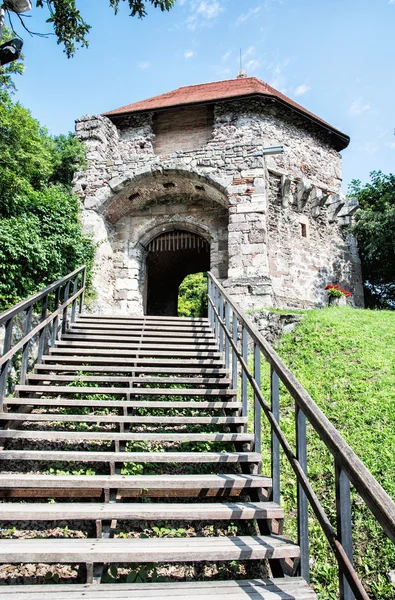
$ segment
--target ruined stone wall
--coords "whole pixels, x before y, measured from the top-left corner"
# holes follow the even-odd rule
[[[116,121],[116,126],[105,117],[84,117],[77,122],[76,134],[88,145],[89,168],[75,179],[75,188],[84,204],[84,222],[101,242],[98,252],[100,266],[96,280],[103,309],[141,311],[144,288],[144,252],[138,237],[170,223],[203,229],[211,240],[212,266],[236,301],[248,308],[267,306],[319,306],[325,302],[324,288],[327,283],[337,281],[351,290],[357,305],[363,303],[359,261],[354,240],[344,232],[357,205],[340,194],[341,176],[341,157],[331,145],[330,134],[287,109],[262,100],[244,100],[217,104],[214,108],[212,138],[198,149],[182,150],[159,156],[154,153],[154,117],[152,113],[130,116]],[[284,145],[284,155],[265,156],[264,147]],[[214,210],[214,218],[206,218]],[[129,283],[134,277],[138,283]]]

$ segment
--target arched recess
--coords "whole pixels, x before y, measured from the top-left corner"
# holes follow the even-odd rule
[[[170,276],[181,281],[187,274],[209,269],[222,279],[226,278],[228,270],[228,228],[229,218],[228,199],[223,188],[208,177],[189,171],[179,171],[173,168],[130,179],[105,207],[102,214],[112,232],[109,238],[113,252],[113,267],[114,305],[123,311],[135,314],[159,309],[148,308],[149,275],[146,273],[150,263],[148,246],[153,239],[169,231],[184,231],[199,236],[210,245],[203,268],[200,257],[190,259],[190,270],[186,270],[185,264],[179,256],[173,255],[172,268],[167,270],[170,274],[163,282],[163,286],[169,284]],[[199,269],[194,263],[199,259]],[[151,282],[153,277],[152,264],[151,265]],[[172,291],[176,284],[172,282]]]
[[[185,277],[190,274],[210,270],[210,244],[208,240],[197,233],[184,228],[173,228],[165,231],[150,240],[146,246],[146,278],[145,311],[147,315],[177,316],[178,292],[179,286]]]

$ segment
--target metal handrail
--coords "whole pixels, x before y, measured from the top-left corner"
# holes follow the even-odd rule
[[[73,277],[82,273],[86,273],[86,267],[85,265],[75,270],[64,277],[56,281],[40,291],[10,308],[0,314],[0,326],[2,325],[11,318],[15,316],[23,310],[25,310],[38,302],[72,279]]]
[[[22,357],[19,369],[20,383],[24,385],[29,361],[31,357],[31,340],[38,334],[38,346],[37,355],[33,360],[32,366],[42,358],[47,342],[47,335],[48,327],[51,327],[51,345],[55,344],[59,333],[59,325],[63,333],[67,329],[67,322],[74,322],[78,305],[78,312],[82,312],[86,283],[86,266],[84,265],[58,280],[37,293],[0,314],[0,326],[4,326],[5,332],[3,350],[0,360],[0,411],[2,408],[8,385],[8,377],[12,359],[22,350]],[[20,314],[24,314],[25,320],[24,331],[20,340],[13,344],[14,319]],[[40,322],[32,328],[32,319],[34,310],[39,304],[41,311]],[[50,301],[53,301],[53,311],[48,315]],[[70,315],[68,310],[71,304]]]
[[[393,543],[395,543],[395,504],[357,456],[269,344],[257,330],[242,310],[231,299],[212,273],[208,273],[209,281],[209,317],[218,340],[224,335],[228,343],[225,347],[225,355],[232,349],[232,385],[236,388],[237,376],[237,363],[241,364],[243,415],[246,411],[247,379],[254,392],[254,414],[255,452],[260,449],[260,408],[262,408],[271,426],[272,436],[272,460],[273,500],[278,502],[280,497],[280,475],[279,446],[280,444],[296,475],[298,483],[298,527],[301,550],[300,572],[303,577],[309,579],[308,519],[308,500],[323,530],[338,561],[340,573],[340,591],[342,600],[365,600],[369,598],[353,567],[352,558],[350,491],[350,481]],[[333,528],[308,480],[306,452],[306,418],[333,455],[335,463],[337,520],[337,533]],[[279,381],[282,382],[296,403],[296,439],[297,450],[295,454],[279,425]],[[260,389],[260,369],[261,353],[271,366],[271,405],[267,403]],[[250,372],[247,362],[248,335],[254,344],[254,375]],[[238,328],[240,322],[242,331],[242,351],[238,347]],[[229,365],[229,356],[225,356],[226,361]],[[230,320],[230,309],[233,314]]]

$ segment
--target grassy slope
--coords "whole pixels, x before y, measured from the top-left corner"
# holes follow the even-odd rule
[[[313,398],[391,497],[395,497],[395,312],[385,311],[354,310],[350,308],[332,308],[309,311],[301,325],[294,332],[283,337],[277,346],[279,354]],[[357,495],[353,493],[353,520],[355,560],[360,576],[368,585],[371,598],[378,600],[395,600],[395,590],[388,580],[388,571],[395,568],[395,550],[382,533]],[[334,513],[332,460],[315,434],[309,431],[309,472],[315,488],[332,520]],[[312,518],[312,579],[321,599],[336,599],[336,569],[318,527]],[[282,427],[292,439],[294,430],[290,399],[282,393]],[[292,474],[288,473],[284,478],[282,487],[283,501],[292,512],[295,497]],[[294,535],[295,521],[291,519],[287,530]]]

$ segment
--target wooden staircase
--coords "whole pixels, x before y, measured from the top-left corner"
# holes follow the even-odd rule
[[[253,451],[254,436],[248,432],[248,424],[216,340],[207,319],[143,318],[80,315],[26,378],[26,384],[17,386],[15,395],[6,399],[0,433],[2,468],[0,476],[0,520],[2,529],[16,527],[0,544],[0,582],[9,584],[18,579],[19,565],[32,564],[78,566],[77,584],[8,585],[0,589],[1,598],[19,599],[108,598],[222,599],[311,600],[317,596],[302,578],[296,576],[300,549],[282,534],[283,509],[271,500],[271,479],[261,472],[261,454]],[[144,563],[154,563],[170,579],[164,583],[99,583],[107,578],[108,565],[115,565],[124,575]],[[23,529],[36,531],[36,539],[14,538]],[[1,565],[7,565],[12,577],[5,578]],[[185,569],[177,569],[177,565],[190,565],[187,578]],[[51,533],[56,526],[57,538]]]

